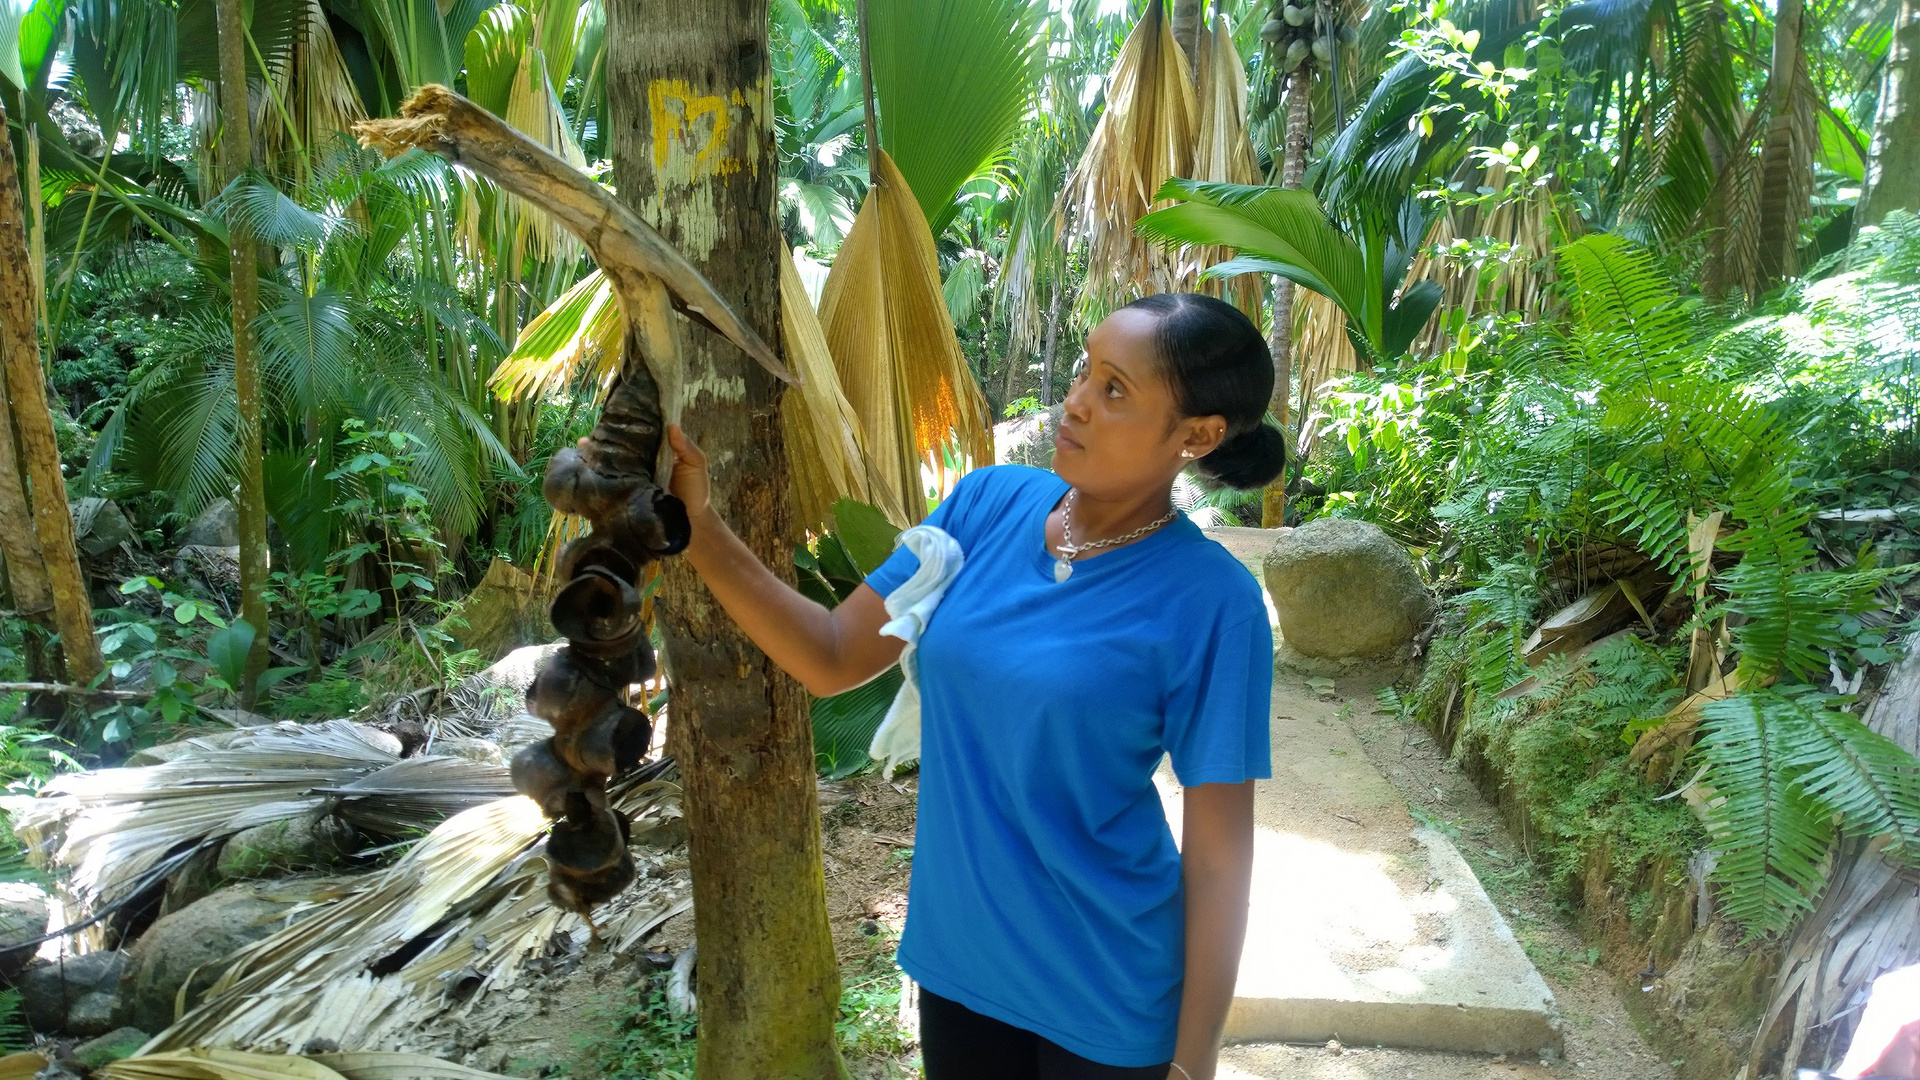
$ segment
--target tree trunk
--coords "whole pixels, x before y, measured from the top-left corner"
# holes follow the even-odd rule
[[[731,622],[689,568],[676,561],[668,568],[661,609],[673,695],[669,744],[683,771],[698,938],[699,1076],[704,1080],[844,1077],[834,1032],[840,985],[827,918],[808,703],[800,687],[771,663]],[[774,213],[777,169],[770,81],[768,0],[614,0],[607,5],[607,63],[615,179],[620,197],[690,259],[768,342],[780,340],[778,265],[782,241]],[[790,482],[779,414],[780,384],[731,345],[684,321],[676,330],[686,364],[684,426],[712,455],[714,504],[756,554],[785,579],[792,580]]]
[[[1812,120],[1807,92],[1803,38],[1805,15],[1804,0],[1780,0],[1775,22],[1769,86],[1767,131],[1762,149],[1759,206],[1759,270],[1763,286],[1795,273],[1800,223],[1807,211],[1811,192]]]
[[[1043,408],[1050,408],[1053,403],[1053,379],[1064,290],[1057,280],[1053,283],[1043,350],[1040,401]]]
[[[102,672],[103,663],[91,616],[91,599],[79,561],[35,329],[37,308],[16,163],[4,111],[0,106],[0,364],[11,422],[0,426],[6,445],[0,454],[0,515],[8,519],[0,531],[15,597],[25,615],[32,604],[43,614],[50,604],[72,682],[86,683]],[[36,544],[40,573],[36,575],[32,554]],[[13,453],[17,436],[19,457]]]
[[[1197,80],[1199,35],[1204,24],[1203,16],[1206,0],[1172,0],[1171,30],[1186,59],[1190,80]]]
[[[1310,91],[1313,71],[1312,59],[1306,59],[1291,75],[1287,99],[1287,117],[1280,182],[1281,188],[1300,188],[1311,145]],[[1276,275],[1273,299],[1273,312],[1269,343],[1275,369],[1275,382],[1269,410],[1284,429],[1288,422],[1291,391],[1294,282]],[[1283,526],[1286,476],[1285,470],[1262,494],[1262,527],[1271,529]]]
[[[1886,64],[1872,137],[1866,189],[1861,198],[1857,224],[1877,225],[1895,208],[1920,212],[1920,0],[1905,0],[1899,11]]]
[[[243,702],[252,703],[255,683],[267,664],[269,629],[264,593],[267,577],[267,517],[264,495],[260,370],[251,334],[251,323],[258,304],[257,254],[254,238],[237,214],[229,216],[229,274],[231,285],[234,365],[237,398],[238,528],[243,617],[256,630],[240,690]],[[252,138],[250,131],[245,59],[245,34],[241,0],[216,0],[219,45],[221,130],[220,151],[223,181],[231,185],[250,165]]]

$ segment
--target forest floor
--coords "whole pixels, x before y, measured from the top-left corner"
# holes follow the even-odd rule
[[[1374,692],[1396,673],[1368,668],[1329,682],[1281,674],[1275,684],[1275,722],[1307,716],[1312,724],[1288,744],[1291,759],[1310,757],[1335,769],[1354,745],[1404,802],[1332,805],[1305,785],[1286,811],[1307,832],[1316,816],[1374,838],[1418,823],[1444,831],[1467,860],[1552,992],[1566,1027],[1566,1054],[1558,1060],[1378,1048],[1271,1044],[1231,1046],[1222,1055],[1221,1078],[1292,1080],[1669,1080],[1674,1071],[1646,1040],[1619,997],[1637,988],[1618,985],[1508,831],[1501,816],[1421,729],[1377,708]],[[890,955],[904,921],[914,830],[915,778],[889,782],[872,775],[821,785],[824,864],[833,937],[851,999],[868,1012],[863,1023],[844,1025],[858,1045],[849,1054],[849,1067],[860,1080],[917,1077],[917,1054],[899,1039],[873,1038],[897,1009],[900,977]],[[598,956],[491,1035],[490,1056],[468,1061],[521,1075],[596,1075],[610,1036],[634,1012],[637,988],[667,957],[693,943],[693,916],[689,912],[667,922],[647,943],[647,957]]]

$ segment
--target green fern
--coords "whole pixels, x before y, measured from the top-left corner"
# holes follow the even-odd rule
[[[1797,740],[1792,731],[1796,713],[1778,694],[1758,693],[1712,702],[1702,710],[1701,751],[1709,767],[1708,780],[1719,797],[1709,804],[1708,827],[1719,854],[1714,876],[1726,887],[1721,905],[1725,915],[1755,932],[1784,932],[1800,914],[1810,909],[1825,880],[1825,858],[1834,834],[1833,821],[1793,779]]]
[[[1621,462],[1614,462],[1603,473],[1610,487],[1596,495],[1595,503],[1614,526],[1635,537],[1641,551],[1677,579],[1686,574],[1689,558],[1688,533],[1685,510],[1645,478],[1633,472]]]

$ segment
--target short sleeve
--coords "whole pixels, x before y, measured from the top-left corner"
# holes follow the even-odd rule
[[[982,489],[989,484],[995,468],[975,470],[962,477],[948,497],[939,504],[922,523],[939,528],[953,536],[965,551],[971,546],[971,534],[968,528],[974,516],[972,512],[981,500]],[[899,545],[886,561],[866,577],[865,582],[884,598],[908,580],[919,567],[918,557],[907,547]]]
[[[1162,740],[1180,783],[1188,787],[1211,783],[1233,783],[1271,777],[1270,717],[1273,655],[1272,632],[1263,614],[1242,619],[1210,636],[1201,655],[1187,669],[1188,676],[1170,694]]]

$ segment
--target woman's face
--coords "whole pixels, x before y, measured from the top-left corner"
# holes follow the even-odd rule
[[[1136,309],[1123,309],[1106,318],[1087,338],[1085,359],[1065,400],[1062,421],[1055,437],[1054,471],[1089,496],[1120,500],[1145,488],[1165,486],[1185,466],[1214,449],[1225,435],[1225,420],[1220,416],[1181,418],[1171,389],[1161,375],[1156,358],[1156,316]]]

